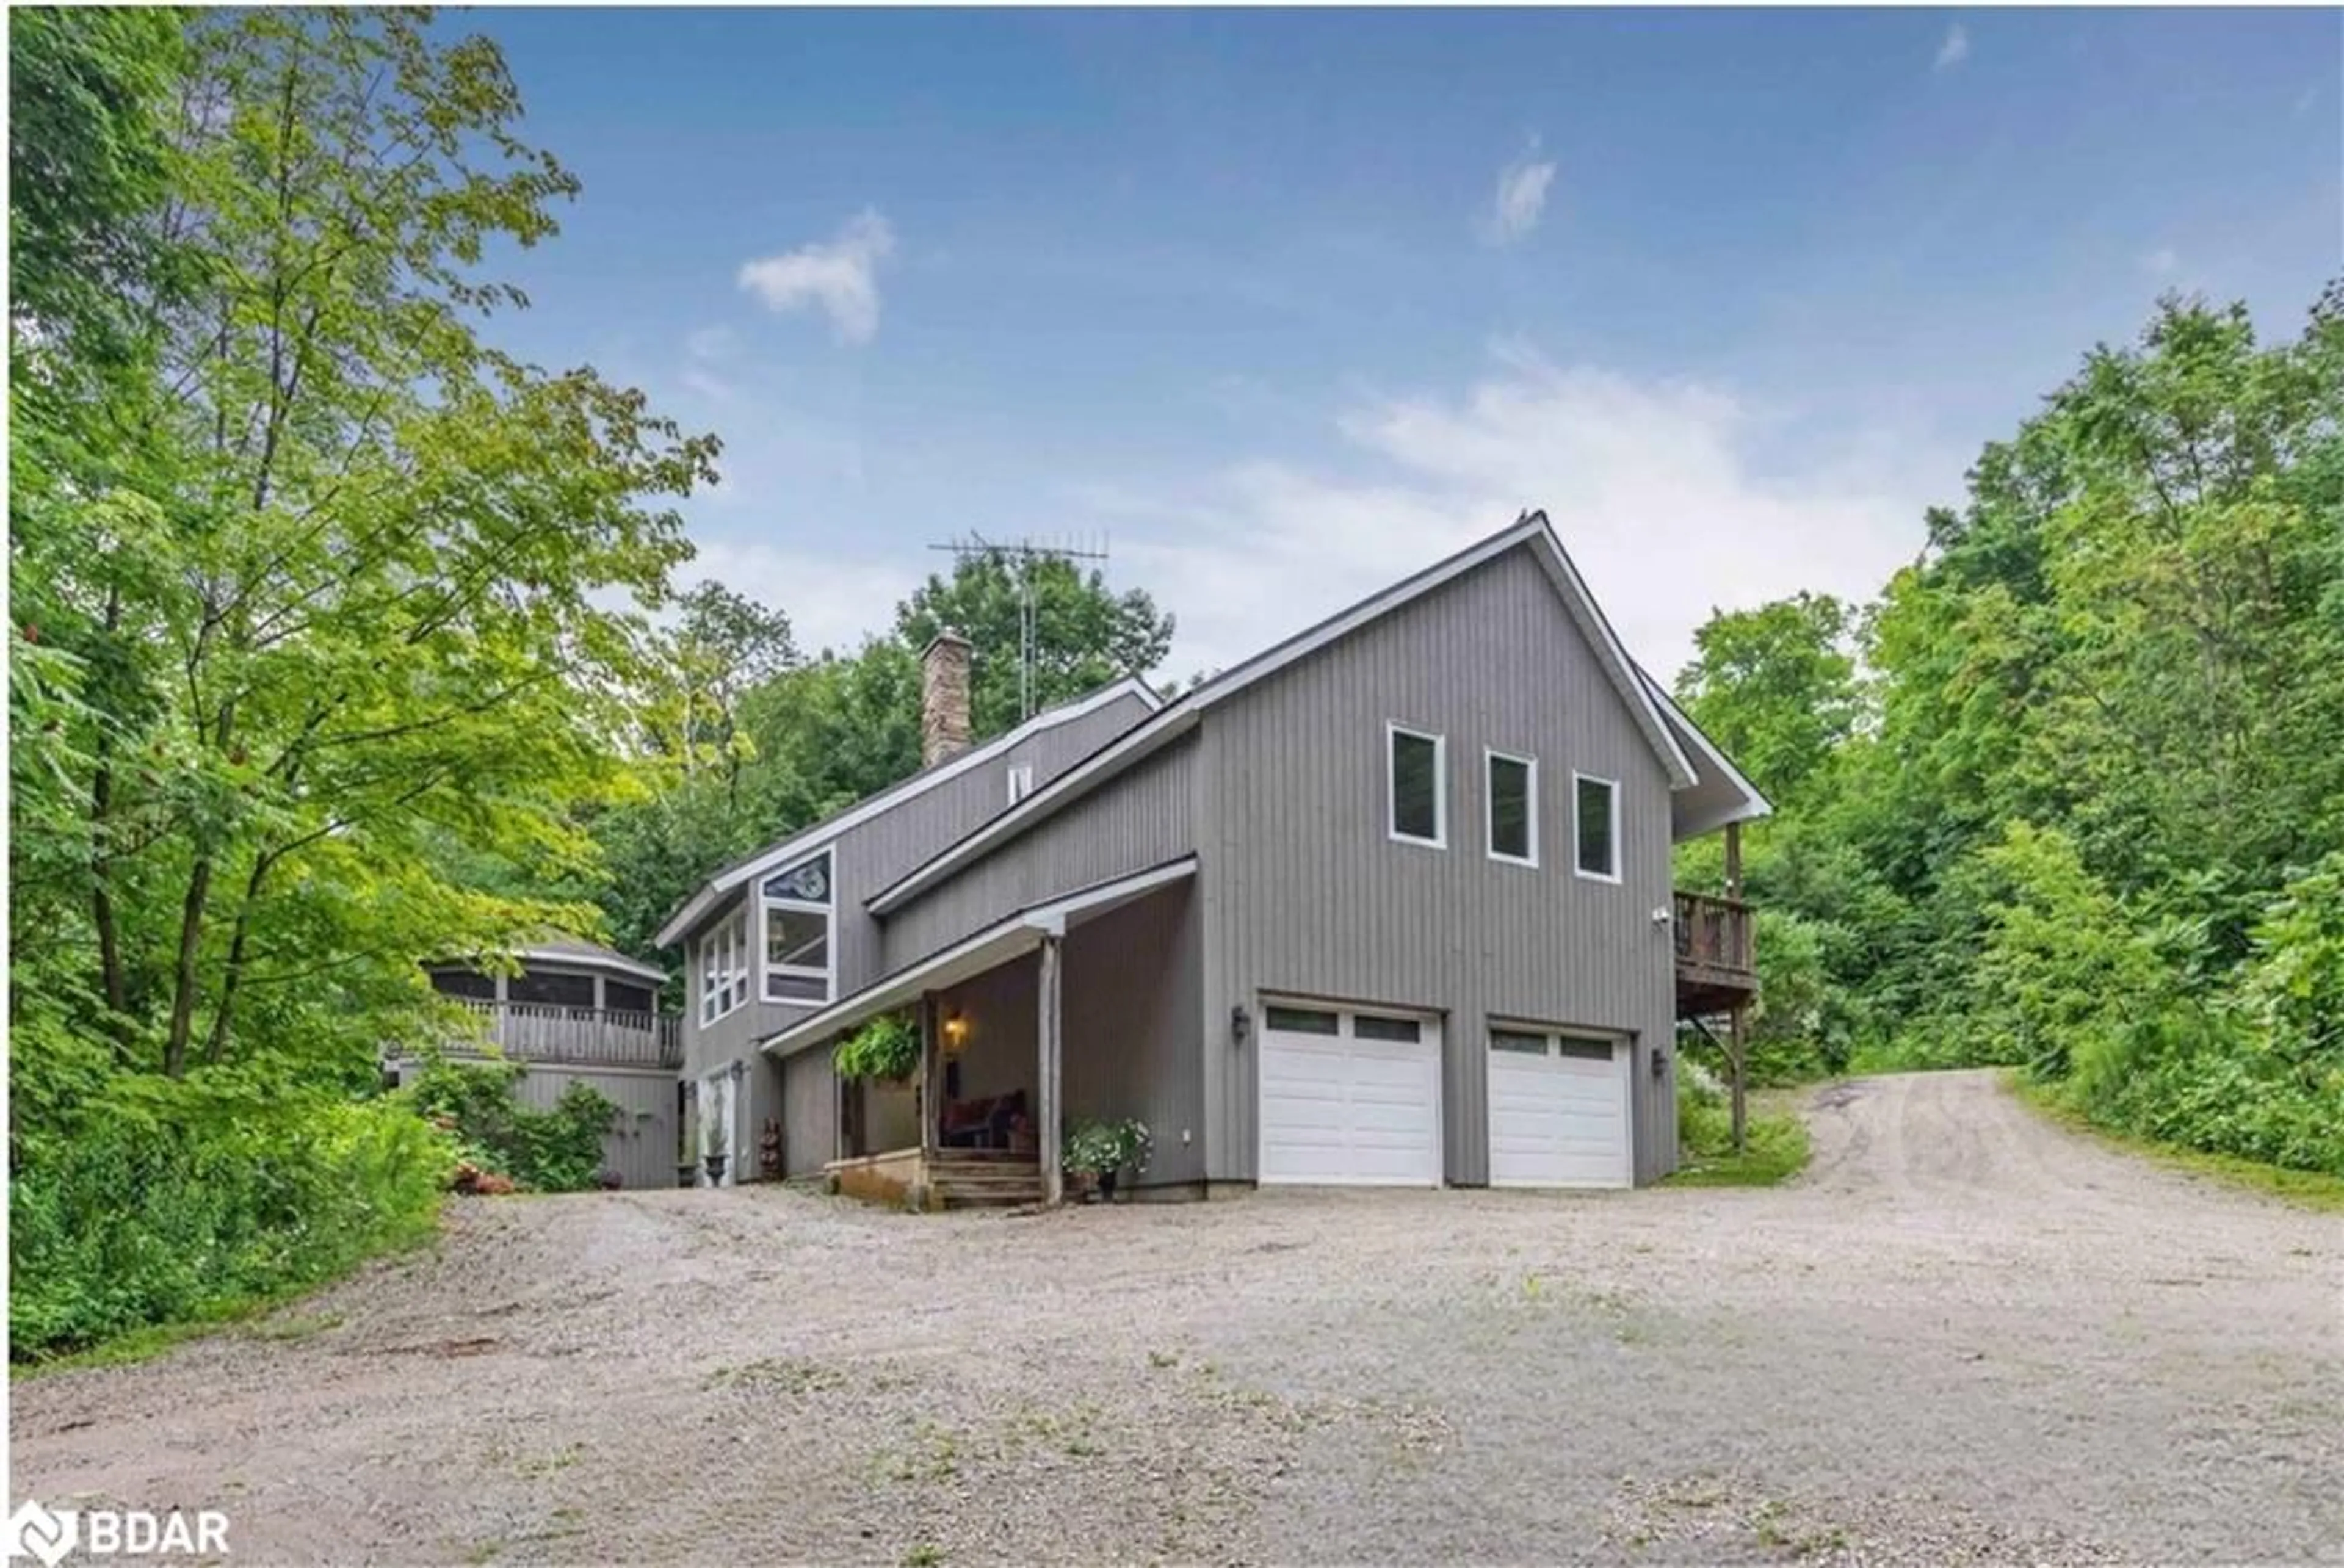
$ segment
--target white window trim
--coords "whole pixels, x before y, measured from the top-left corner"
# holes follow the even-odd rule
[[[758,910],[756,955],[757,998],[769,1006],[813,1007],[827,1007],[837,999],[836,973],[839,941],[836,899],[838,863],[834,845],[776,868],[753,885]],[[829,921],[824,966],[818,970],[810,966],[773,964],[770,957],[771,915],[776,909],[823,915]],[[783,875],[813,859],[829,858],[830,902],[821,903],[765,894],[764,884],[773,876]],[[808,978],[820,976],[824,989],[820,999],[774,998],[768,992],[766,976],[775,974]]]
[[[1033,766],[1029,764],[1010,766],[1006,771],[1007,804],[1015,804],[1032,793],[1034,787]]]
[[[1574,875],[1585,879],[1616,885],[1622,883],[1621,794],[1618,780],[1574,772],[1572,775],[1571,806],[1573,827],[1571,863]],[[1610,832],[1609,842],[1612,869],[1609,873],[1587,871],[1581,865],[1580,824],[1581,800],[1580,785],[1584,781],[1606,785],[1610,805]]]
[[[1444,850],[1448,847],[1447,832],[1448,812],[1445,735],[1419,730],[1394,721],[1387,721],[1385,753],[1387,781],[1386,835],[1390,841],[1420,848]],[[1400,833],[1397,824],[1398,809],[1394,742],[1401,734],[1431,742],[1434,747],[1435,836],[1428,838]]]
[[[1536,869],[1541,862],[1539,765],[1536,758],[1485,747],[1483,774],[1485,814],[1485,846],[1488,858],[1500,863]],[[1519,856],[1500,851],[1495,843],[1495,803],[1492,763],[1503,761],[1522,765],[1526,771],[1526,797],[1527,856]]]
[[[702,1027],[709,1027],[737,1011],[749,1000],[747,945],[751,925],[746,906],[720,920],[699,939],[699,949],[693,967],[694,983],[699,991],[698,1016]],[[725,961],[728,947],[732,961],[729,967]]]

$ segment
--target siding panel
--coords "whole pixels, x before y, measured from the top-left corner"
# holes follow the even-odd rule
[[[1616,1031],[1634,1036],[1637,1179],[1652,1180],[1675,1164],[1672,1081],[1652,1076],[1655,1052],[1672,1057],[1673,970],[1669,928],[1652,920],[1670,891],[1670,794],[1665,773],[1539,563],[1524,550],[1497,559],[1214,709],[1205,718],[1198,818],[1213,830],[1202,851],[1208,896],[1206,1019],[1245,1006],[1256,1023],[1243,1057],[1220,1065],[1215,1104],[1227,1125],[1211,1142],[1212,1178],[1250,1179],[1256,1172],[1255,1077],[1261,992],[1286,992],[1424,1008],[1445,1014],[1444,1117],[1448,1179],[1463,1185],[1487,1182],[1487,1021],[1493,1017]],[[1387,833],[1386,723],[1444,735],[1448,847],[1436,850],[1391,841]],[[1488,859],[1483,748],[1537,758],[1540,867],[1529,869]],[[1614,885],[1572,873],[1572,771],[1619,781],[1622,880]]]
[[[890,915],[885,923],[885,962],[879,973],[894,972],[1023,908],[1059,895],[1162,864],[1191,852],[1193,735],[1176,743],[1119,779],[1046,820]]]
[[[571,1067],[550,1064],[530,1064],[512,1089],[520,1102],[541,1110],[552,1108],[571,1083],[581,1082],[612,1100],[620,1108],[611,1130],[603,1138],[604,1166],[618,1172],[625,1189],[643,1189],[673,1186],[678,1158],[677,1080],[672,1073],[657,1069],[627,1070]]]

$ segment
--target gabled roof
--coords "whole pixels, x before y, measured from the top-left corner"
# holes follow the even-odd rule
[[[1662,710],[1648,682],[1629,658],[1542,511],[1527,511],[1511,526],[1297,634],[1187,693],[867,900],[870,912],[884,916],[1037,821],[1161,749],[1194,727],[1206,710],[1517,547],[1533,550],[1653,752],[1658,755],[1674,789],[1692,788],[1700,776]]]
[[[1771,804],[1694,723],[1652,676],[1639,668],[1639,676],[1646,683],[1674,732],[1701,765],[1701,779],[1692,788],[1677,791],[1672,837],[1678,843],[1714,832],[1731,823],[1757,820],[1773,814]]]
[[[1135,676],[1112,683],[1078,699],[1047,710],[985,743],[940,761],[825,819],[719,870],[669,917],[653,938],[656,946],[669,946],[691,930],[728,894],[793,860],[817,851],[846,831],[953,779],[988,764],[1031,737],[1092,713],[1125,696],[1137,696],[1153,713],[1164,704],[1144,680]]]

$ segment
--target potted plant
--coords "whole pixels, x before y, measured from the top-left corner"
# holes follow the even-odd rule
[[[1116,1149],[1116,1168],[1102,1177],[1102,1186],[1106,1195],[1111,1198],[1121,1172],[1128,1171],[1134,1182],[1147,1168],[1152,1147],[1151,1136],[1146,1123],[1137,1118],[1127,1118],[1109,1125]]]
[[[1063,1136],[1061,1163],[1076,1190],[1087,1201],[1112,1196],[1114,1174],[1120,1161],[1120,1146],[1115,1131],[1106,1124],[1086,1118],[1069,1125]]]
[[[712,1121],[706,1126],[703,1163],[712,1186],[722,1186],[727,1162],[725,1128],[721,1121]]]
[[[923,1053],[919,1030],[906,1016],[896,1014],[874,1018],[840,1042],[834,1051],[834,1067],[841,1079],[865,1079],[898,1083],[910,1079],[917,1073]]]

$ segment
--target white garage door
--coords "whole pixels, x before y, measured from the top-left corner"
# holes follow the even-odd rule
[[[1624,1187],[1631,1186],[1630,1077],[1632,1053],[1624,1040],[1492,1028],[1490,1035],[1489,1088],[1490,1113],[1490,1180],[1494,1186]]]
[[[1265,1005],[1259,1074],[1259,1179],[1262,1183],[1438,1186],[1443,1176],[1440,1103],[1441,1057],[1438,1019],[1285,1004]]]

